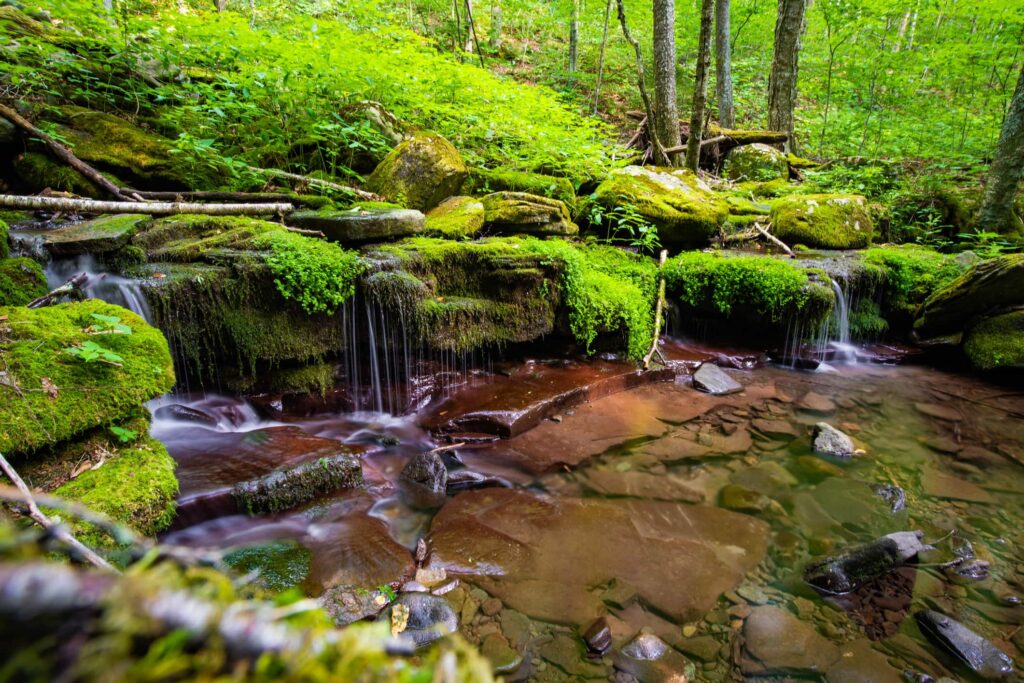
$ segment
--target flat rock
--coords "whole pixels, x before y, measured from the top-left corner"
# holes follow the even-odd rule
[[[44,246],[49,253],[56,257],[65,257],[86,254],[101,254],[111,252],[126,246],[133,235],[140,229],[141,223],[150,217],[140,214],[128,214],[124,215],[106,215],[95,219],[74,224],[44,233]]]
[[[797,403],[797,407],[808,412],[823,414],[829,414],[835,412],[837,408],[836,404],[829,398],[812,391],[804,395]]]
[[[743,386],[713,363],[705,362],[693,373],[693,386],[700,391],[718,396],[736,393],[743,391]]]
[[[540,236],[569,236],[576,235],[580,229],[572,221],[568,208],[563,201],[521,192],[496,192],[482,198],[485,214],[485,225],[490,231],[502,234],[524,234]]]
[[[682,478],[671,474],[655,474],[638,471],[630,471],[622,472],[588,469],[583,474],[580,480],[584,488],[601,495],[632,497],[653,500],[698,503],[704,501],[704,493],[693,488]]]
[[[463,493],[447,504],[434,519],[430,530],[431,562],[500,598],[508,606],[534,618],[577,626],[591,622],[605,611],[604,599],[592,587],[615,584],[623,587],[615,601],[626,605],[636,599],[680,623],[696,619],[711,609],[720,594],[735,587],[763,558],[770,534],[768,526],[761,520],[712,507],[629,499],[553,498],[521,490],[489,489]]]
[[[357,587],[371,591],[384,584],[401,584],[412,578],[416,568],[411,552],[392,538],[384,522],[367,514],[340,514],[337,519],[326,519],[310,526],[307,541],[311,551],[310,584],[313,588],[329,589],[338,586]]]
[[[927,495],[935,497],[981,503],[991,503],[995,501],[992,495],[980,487],[964,479],[942,472],[935,467],[926,467],[922,477],[921,485],[923,492]]]
[[[745,622],[743,628],[744,643],[741,667],[744,674],[750,676],[777,675],[805,675],[813,673],[825,673],[842,655],[837,647],[818,633],[813,627],[799,620],[783,609],[772,606],[760,606],[755,608]]]
[[[286,220],[290,225],[304,229],[322,231],[328,240],[344,244],[361,244],[392,240],[417,235],[423,231],[425,223],[425,216],[419,210],[367,206],[363,208],[357,205],[350,209],[342,210],[300,211],[289,214]]]
[[[943,405],[930,403],[918,402],[914,404],[916,409],[921,413],[927,416],[947,421],[955,422],[963,420],[963,415],[957,409]]]
[[[826,678],[829,683],[904,683],[904,678],[901,671],[889,664],[887,657],[880,652],[872,648],[871,642],[865,638],[841,645],[842,656],[828,669]]]
[[[751,421],[751,426],[760,433],[772,439],[789,440],[797,438],[800,434],[797,428],[787,420],[758,418]]]

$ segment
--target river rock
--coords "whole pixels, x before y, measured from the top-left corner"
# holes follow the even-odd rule
[[[608,620],[604,617],[600,617],[592,623],[582,634],[582,638],[590,653],[602,656],[611,648],[613,642],[611,629],[609,625]]]
[[[278,469],[257,479],[236,484],[231,492],[239,508],[252,515],[274,512],[289,509],[340,488],[352,488],[362,483],[362,471],[359,459],[348,453],[340,453],[333,455],[304,461]]]
[[[761,512],[771,508],[773,501],[769,497],[740,485],[730,484],[722,488],[719,497],[719,503],[721,507],[739,512]]]
[[[699,390],[716,396],[737,393],[743,391],[743,386],[713,363],[706,362],[701,364],[693,375],[693,386]]]
[[[688,668],[692,669],[690,662],[681,654],[655,635],[651,634],[641,634],[625,645],[614,659],[615,668],[629,674],[642,683],[687,683],[688,678],[686,672]]]
[[[437,206],[429,211],[425,217],[425,235],[450,239],[461,239],[473,237],[483,227],[485,215],[484,206],[480,200],[472,197],[458,196],[447,198]]]
[[[819,634],[811,625],[802,622],[783,609],[773,606],[756,606],[743,625],[744,642],[741,663],[742,672],[747,676],[824,674],[840,656],[838,648]]]
[[[1008,254],[1000,257],[979,263],[958,278],[933,293],[923,304],[914,323],[914,332],[920,338],[927,339],[964,331],[973,319],[995,310],[1017,306],[1024,303],[1024,254]]]
[[[380,591],[344,585],[340,585],[327,589],[317,601],[333,620],[336,626],[341,627],[357,621],[377,616],[387,605],[389,599]]]
[[[578,226],[572,222],[568,207],[560,200],[519,192],[497,192],[485,196],[482,200],[485,212],[485,224],[491,232],[502,234],[524,234],[540,236],[571,236],[578,233]]]
[[[345,244],[361,244],[384,241],[412,236],[422,232],[425,224],[425,218],[421,211],[394,207],[368,205],[364,206],[356,205],[349,209],[341,210],[331,209],[299,211],[289,214],[287,220],[290,225],[304,229],[322,231],[329,241]]]
[[[47,232],[44,238],[44,247],[53,257],[65,257],[86,254],[102,254],[115,251],[127,245],[134,234],[140,229],[141,225],[149,217],[139,214],[127,214],[123,215],[106,215],[95,219],[74,224]]]
[[[813,440],[813,449],[816,454],[836,458],[849,458],[855,455],[856,448],[853,441],[849,436],[825,422],[820,422],[815,425]]]
[[[835,403],[830,399],[822,395],[812,391],[807,393],[798,401],[797,406],[802,410],[809,412],[823,414],[830,414],[836,411],[837,407]]]
[[[460,494],[445,505],[431,523],[431,566],[443,567],[501,599],[505,605],[538,619],[571,624],[588,623],[605,612],[604,599],[592,587],[612,584],[623,586],[617,599],[622,605],[638,600],[681,623],[698,618],[710,609],[720,594],[735,587],[762,559],[769,539],[768,526],[758,519],[712,507],[628,499],[554,498],[522,490],[487,489]]]
[[[737,147],[728,153],[723,167],[723,175],[733,181],[752,181],[765,182],[780,179],[789,179],[789,165],[786,155],[777,149],[761,142]]]
[[[865,638],[841,646],[842,655],[828,670],[826,678],[829,683],[904,683],[904,678],[901,671],[889,664],[887,657],[880,652],[872,648],[871,642]]]
[[[468,170],[456,148],[442,136],[431,133],[423,133],[399,143],[376,168],[367,180],[367,188],[388,200],[416,210],[426,211],[435,207],[448,197],[457,195],[468,174]]]
[[[495,673],[506,674],[516,671],[521,665],[523,661],[523,656],[509,645],[508,641],[501,634],[490,634],[484,638],[481,644],[481,654],[490,662]]]
[[[1014,669],[1012,659],[991,642],[950,617],[932,610],[917,611],[914,616],[923,635],[935,646],[954,656],[978,675],[986,680],[1002,680],[1010,676]]]
[[[410,612],[406,629],[398,637],[412,639],[416,647],[422,647],[458,630],[459,618],[447,601],[443,598],[424,593],[406,593],[401,595],[395,604],[406,606]],[[382,618],[390,622],[393,606],[382,614]]]
[[[155,419],[164,420],[169,420],[200,425],[206,427],[215,428],[219,422],[217,418],[201,410],[180,404],[169,404],[158,408],[154,411],[153,415]]]
[[[417,453],[411,458],[403,469],[400,476],[404,480],[424,486],[434,493],[442,493],[446,491],[448,479],[448,473],[440,454],[432,451]]]

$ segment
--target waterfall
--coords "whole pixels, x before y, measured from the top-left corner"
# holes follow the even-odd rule
[[[82,291],[86,296],[124,307],[141,317],[148,323],[152,324],[152,314],[140,281],[108,273],[102,269],[92,255],[82,255],[72,259],[62,259],[49,262],[45,270],[47,285],[52,289],[64,284],[70,277],[83,272],[88,275],[88,280]]]
[[[836,297],[836,301],[833,311],[832,323],[829,327],[830,335],[825,346],[833,350],[833,362],[848,363],[857,363],[857,348],[851,343],[850,322],[850,299],[842,286],[835,279],[829,278]]]

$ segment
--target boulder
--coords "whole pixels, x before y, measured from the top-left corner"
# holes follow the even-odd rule
[[[402,479],[425,487],[435,493],[444,493],[447,487],[448,473],[440,454],[436,452],[428,451],[415,454],[404,467],[400,475]]]
[[[149,217],[139,214],[127,214],[123,215],[107,215],[91,220],[47,232],[44,238],[44,246],[50,254],[56,257],[75,256],[85,254],[101,254],[115,251],[127,245],[132,237],[140,229],[141,223]]]
[[[606,209],[610,210],[622,205],[631,205],[646,220],[657,227],[660,240],[666,244],[705,244],[729,216],[729,207],[725,199],[716,195],[704,181],[688,170],[652,167],[628,166],[614,171],[595,190],[594,199]]]
[[[774,202],[771,211],[772,231],[776,237],[791,246],[798,244],[813,248],[838,249],[854,249],[866,247],[872,241],[873,223],[867,199],[858,195],[832,195],[820,194],[786,196]]]
[[[472,238],[484,226],[485,214],[484,206],[481,201],[475,198],[463,196],[455,196],[445,200],[426,214],[424,231],[427,236],[454,239]]]
[[[416,235],[424,231],[425,217],[420,211],[389,205],[367,203],[357,205],[345,210],[325,209],[317,211],[300,211],[288,215],[288,223],[299,228],[322,231],[329,241],[353,245],[392,240]]]
[[[457,150],[449,141],[437,134],[423,133],[399,143],[377,167],[370,176],[367,183],[368,188],[388,200],[412,209],[426,211],[440,204],[445,198],[458,194],[467,175],[467,168]]]
[[[562,201],[520,192],[497,192],[484,197],[482,201],[485,212],[485,225],[494,232],[501,234],[524,234],[540,236],[570,236],[578,233],[578,227],[573,223],[567,206]]]
[[[984,680],[1007,680],[1014,671],[1013,660],[993,643],[955,620],[941,613],[931,610],[918,611],[914,616],[923,635],[936,647],[953,656]]]
[[[995,310],[1024,304],[1024,254],[1010,254],[979,263],[959,277],[931,294],[922,305],[914,325],[914,332],[920,339],[930,339],[940,336],[960,332],[969,327],[972,321]]]
[[[764,182],[781,179],[789,179],[789,163],[786,156],[782,151],[763,143],[755,143],[738,147],[732,150],[727,154],[723,169],[723,175],[731,180],[738,181],[757,181]]]
[[[714,363],[704,362],[693,375],[693,386],[699,390],[714,395],[725,395],[739,392],[743,390],[743,386],[727,374]]]
[[[342,488],[349,488],[362,484],[362,472],[359,459],[345,451],[337,454],[304,461],[278,469],[257,479],[238,483],[231,492],[239,508],[251,515],[285,510],[309,501],[320,495]]]
[[[576,200],[575,190],[571,181],[564,178],[529,172],[505,169],[490,169],[474,168],[469,170],[469,176],[464,191],[484,194],[501,191],[524,192],[559,200],[571,206]]]
[[[851,438],[841,431],[824,422],[820,422],[815,425],[813,441],[813,447],[815,454],[838,458],[850,458],[855,454],[856,448]]]
[[[972,328],[968,333],[964,343],[964,351],[974,367],[980,370],[991,370],[1001,368],[1024,368],[1024,309],[987,318]]]
[[[754,608],[743,627],[744,646],[741,667],[746,676],[823,674],[841,657],[837,647],[822,636],[810,625],[802,622],[783,609],[773,606],[759,606]]]

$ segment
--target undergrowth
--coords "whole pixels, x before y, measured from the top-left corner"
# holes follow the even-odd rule
[[[336,244],[282,231],[273,231],[257,238],[254,243],[256,247],[270,249],[265,259],[274,277],[274,282],[280,294],[287,300],[295,300],[309,314],[332,313],[345,301],[354,295],[356,280],[364,268],[356,252],[344,249]]]

